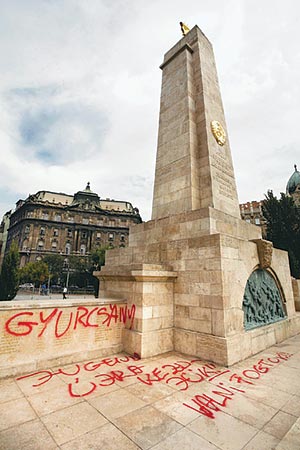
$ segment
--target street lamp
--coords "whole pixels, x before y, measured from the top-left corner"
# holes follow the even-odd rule
[[[49,269],[48,278],[48,297],[50,294],[50,282],[51,270],[51,266],[49,266],[49,267],[48,271]]]
[[[70,266],[68,258],[65,258],[64,261],[63,267],[64,271],[67,271],[66,286],[67,290],[68,289],[69,281],[70,270]]]

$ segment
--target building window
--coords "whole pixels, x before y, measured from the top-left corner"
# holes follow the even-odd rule
[[[58,229],[54,229],[53,234],[53,236],[58,237]]]
[[[114,234],[113,233],[109,233],[108,237],[109,241],[113,241],[114,239]]]
[[[74,217],[68,217],[68,222],[70,223],[74,223]]]
[[[96,239],[99,240],[101,239],[101,234],[102,233],[98,232],[96,234]]]
[[[30,225],[26,225],[25,228],[25,232],[26,234],[30,232]]]
[[[83,224],[89,224],[89,219],[87,218],[83,218],[82,221]]]
[[[258,217],[255,218],[255,223],[256,225],[260,225],[260,218]]]
[[[45,229],[46,228],[42,227],[40,229],[40,235],[44,236],[45,234]]]
[[[251,219],[250,218],[246,218],[245,220],[247,223],[251,223]]]
[[[41,250],[39,251],[43,250],[44,246],[44,243],[41,239],[39,242],[38,240],[37,250]]]
[[[52,250],[56,250],[57,248],[57,243],[58,242],[54,241],[52,243]]]
[[[69,243],[67,243],[65,247],[65,253],[68,255],[70,255],[71,251],[71,244]]]
[[[125,242],[125,235],[123,234],[121,234],[120,239],[121,242]]]
[[[69,229],[67,231],[67,237],[72,237],[72,231],[73,230]]]
[[[86,251],[86,246],[83,244],[81,244],[80,249],[80,255],[85,255]]]
[[[82,238],[86,238],[87,236],[87,232],[86,231],[82,231],[81,236],[82,234]]]
[[[42,215],[42,219],[47,220],[49,219],[49,215],[48,212],[43,212]]]
[[[59,221],[60,223],[61,219],[61,215],[59,214],[55,214],[54,220],[57,221]]]
[[[23,250],[27,250],[28,248],[28,241],[26,238],[23,242]]]

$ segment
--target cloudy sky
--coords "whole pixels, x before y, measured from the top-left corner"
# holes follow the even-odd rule
[[[150,219],[158,124],[161,72],[159,68],[165,52],[181,38],[179,21],[183,20],[191,27],[197,24],[211,41],[214,47],[233,158],[240,202],[262,199],[269,187],[277,194],[284,190],[295,163],[300,164],[299,124],[300,120],[300,2],[294,0],[106,0],[0,0],[0,215],[14,207],[16,201],[42,189],[71,194],[85,187],[87,181],[91,181],[91,188],[102,197],[130,201],[139,208],[144,221]]]

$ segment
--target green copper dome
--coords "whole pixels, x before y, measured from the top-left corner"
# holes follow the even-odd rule
[[[290,178],[287,184],[286,191],[286,193],[290,195],[294,193],[296,189],[297,185],[300,185],[300,173],[297,169],[297,167],[296,165],[294,166],[295,170],[291,177]]]

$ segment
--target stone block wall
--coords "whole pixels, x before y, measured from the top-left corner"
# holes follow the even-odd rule
[[[137,352],[143,357],[174,349],[183,353],[191,353],[205,359],[228,365],[257,352],[256,348],[266,347],[291,334],[295,321],[294,297],[289,272],[288,258],[286,252],[274,249],[271,265],[268,269],[275,278],[280,289],[284,294],[284,307],[289,323],[285,325],[277,324],[262,327],[256,330],[245,331],[244,326],[243,297],[247,281],[253,271],[260,267],[258,248],[261,242],[261,232],[259,228],[212,208],[204,208],[199,210],[155,220],[138,225],[132,229],[129,248],[109,251],[106,260],[106,266],[100,271],[101,289],[100,295],[113,298],[126,298],[129,305],[135,304],[137,309],[133,329],[124,331],[125,347],[129,353]],[[149,277],[135,277],[133,273],[144,268],[149,275],[151,271],[168,271],[173,274],[173,279],[166,280],[161,276],[154,281]]]
[[[173,286],[176,275],[170,268],[171,267],[155,264],[133,264],[128,266],[124,265],[118,266],[116,271],[103,268],[100,272],[93,273],[100,279],[101,286],[100,297],[126,299],[129,308],[135,307],[135,317],[130,328],[127,323],[123,334],[124,350],[131,354],[137,353],[143,357],[147,357],[173,350],[174,300]],[[111,257],[116,259],[119,252],[109,252]]]
[[[73,300],[65,300],[62,304],[62,300],[24,301],[0,302],[0,325],[1,329],[0,352],[0,377],[12,376],[17,374],[88,359],[94,358],[119,352],[123,350],[122,337],[122,332],[126,324],[129,328],[133,323],[135,310],[133,306],[128,308],[126,302],[120,302],[112,300],[106,302],[95,299],[91,301]]]
[[[292,284],[294,297],[295,307],[296,311],[300,311],[300,280],[298,279],[292,279]]]

